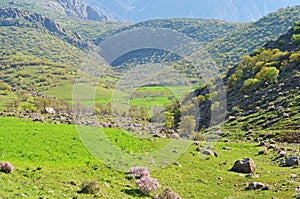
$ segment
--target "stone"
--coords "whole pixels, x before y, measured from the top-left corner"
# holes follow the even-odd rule
[[[276,140],[275,142],[272,138],[270,141],[270,144],[276,144]]]
[[[261,149],[258,153],[258,155],[262,155],[267,154],[267,150],[265,149]]]
[[[260,142],[257,146],[266,146],[268,145],[264,142]]]
[[[221,149],[229,151],[232,150],[230,147],[224,147]]]
[[[248,185],[247,189],[250,190],[264,189],[266,187],[263,183],[259,182],[252,182]]]
[[[285,161],[286,166],[292,166],[299,165],[300,162],[299,157],[295,156],[290,156],[286,158],[286,163]]]
[[[272,144],[268,146],[268,149],[274,149],[279,148],[275,145]]]
[[[256,171],[256,166],[254,162],[251,158],[244,158],[246,159],[238,160],[234,163],[234,165],[231,170],[236,172],[243,173],[252,173]]]
[[[207,155],[209,155],[214,156],[214,152],[213,152],[210,150],[204,150],[202,153],[202,154]]]

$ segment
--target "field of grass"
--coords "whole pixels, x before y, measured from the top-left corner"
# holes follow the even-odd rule
[[[95,86],[90,86],[87,84],[78,84],[74,86],[73,84],[66,84],[64,85],[55,87],[42,92],[50,96],[54,96],[60,98],[66,99],[70,104],[77,96],[82,104],[91,104],[99,102],[123,101],[125,100],[131,105],[135,105],[140,106],[149,107],[153,105],[163,106],[168,103],[173,102],[177,99],[183,99],[182,97],[187,93],[192,90],[192,88],[182,87],[162,87],[158,86],[148,87],[141,87],[133,91],[131,90],[120,91],[120,90],[112,88],[105,88],[100,86],[95,89]]]
[[[1,161],[9,161],[14,165],[15,171],[11,174],[0,173],[0,198],[71,198],[76,196],[80,198],[151,198],[146,196],[142,196],[136,189],[133,181],[126,179],[126,173],[109,168],[93,157],[85,148],[74,126],[70,125],[55,125],[31,122],[23,119],[5,118],[0,118],[0,147]],[[196,146],[192,146],[176,161],[179,165],[172,164],[163,169],[151,172],[151,176],[158,179],[162,187],[170,187],[184,198],[190,199],[209,198],[270,198],[274,197],[281,198],[292,198],[295,194],[295,188],[300,185],[299,178],[291,179],[291,174],[299,175],[299,168],[280,167],[278,162],[272,161],[277,155],[271,151],[266,155],[258,156],[257,152],[262,148],[256,147],[254,143],[240,142],[231,142],[227,143],[219,142],[214,146],[220,157],[204,157],[195,151]],[[104,133],[117,145],[127,151],[134,152],[150,151],[158,148],[169,141],[154,139],[148,139],[142,140],[116,129],[104,129]],[[232,166],[235,160],[250,156],[256,163],[258,177],[252,179],[240,174],[228,171]],[[77,193],[80,189],[80,184],[87,180],[97,180],[102,188],[97,195],[86,195]],[[258,181],[269,185],[271,189],[254,191],[245,190],[247,183]],[[231,151],[222,150],[223,147],[232,147]],[[282,146],[297,149],[298,146]]]

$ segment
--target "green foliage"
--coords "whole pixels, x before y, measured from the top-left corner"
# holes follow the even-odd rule
[[[100,187],[97,180],[93,180],[95,181],[85,181],[81,184],[81,188],[80,193],[85,194],[96,194],[100,191]]]
[[[19,110],[33,112],[37,111],[36,110],[36,109],[32,103],[26,102],[24,102],[19,105]]]
[[[292,53],[290,57],[290,60],[289,61],[292,66],[297,66],[300,62],[300,51],[298,51],[293,53]]]
[[[181,120],[179,124],[180,136],[189,138],[194,132],[195,131],[196,123],[194,116],[188,115],[186,115],[182,117]]]
[[[165,126],[164,126],[167,131],[173,128],[174,128],[174,123],[175,119],[173,118],[175,118],[173,113],[167,112],[166,113],[166,117]]]
[[[300,34],[294,34],[292,37],[292,43],[295,44],[295,45],[300,43]]]
[[[279,70],[275,67],[263,67],[260,72],[256,74],[256,78],[259,80],[272,84],[273,83],[277,83],[279,75]]]
[[[246,79],[248,80],[244,81],[242,89],[242,91],[246,91],[247,92],[252,91],[258,89],[262,82],[261,81],[261,80],[254,78],[249,78],[251,79]]]
[[[5,90],[10,91],[11,90],[11,86],[9,84],[2,82],[0,82],[0,90]]]
[[[211,109],[212,111],[216,110],[220,108],[220,102],[217,101],[215,102],[211,105]]]

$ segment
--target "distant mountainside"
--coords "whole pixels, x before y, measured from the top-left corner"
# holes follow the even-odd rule
[[[100,10],[111,18],[121,21],[139,22],[151,19],[166,18],[193,18],[216,19],[237,22],[248,22],[257,20],[269,13],[288,6],[294,6],[300,4],[299,0],[253,0],[249,1],[241,0],[167,0],[109,0],[111,1],[103,0],[84,0],[84,1]]]
[[[7,6],[20,8],[24,8],[33,12],[37,12],[45,15],[54,19],[66,17],[77,19],[97,21],[106,21],[109,19],[99,11],[88,5],[80,0],[26,0],[26,2],[22,0],[16,0],[12,1],[6,0],[0,1],[0,6]]]
[[[76,31],[66,28],[64,24],[58,23],[52,19],[41,14],[18,8],[12,7],[0,7],[0,38],[1,44],[0,55],[0,88],[2,84],[9,86],[4,86],[6,89],[12,87],[29,91],[40,91],[61,85],[68,84],[73,84],[77,74],[81,74],[85,72],[78,73],[79,69],[83,71],[87,71],[96,65],[99,68],[101,58],[97,56],[87,59],[92,54],[93,44],[79,35]],[[5,90],[10,91],[10,89]]]
[[[228,66],[232,66],[238,63],[241,56],[252,53],[256,49],[262,48],[265,43],[273,39],[278,38],[281,34],[285,34],[293,25],[294,21],[300,21],[300,6],[296,6],[277,11],[269,14],[255,22],[247,23],[236,23],[217,20],[189,19],[161,19],[145,21],[113,31],[108,31],[96,40],[97,45],[107,38],[122,32],[144,27],[163,28],[174,30],[186,35],[199,42],[205,47],[208,53],[217,64],[219,67],[220,72],[225,72]],[[127,64],[132,60],[137,58],[141,60],[150,54],[145,50],[142,51],[136,51],[123,56],[113,65],[122,65],[122,61]],[[121,66],[119,69],[125,68]],[[196,75],[198,73],[191,73]]]
[[[44,28],[50,32],[54,33],[56,34],[69,43],[75,46],[80,48],[85,49],[88,47],[87,41],[85,41],[75,32],[68,31],[60,26],[60,25],[51,19],[37,13],[31,13],[25,10],[23,10],[16,8],[4,7],[0,7],[0,25],[2,26],[11,27],[16,26],[14,27],[35,28]]]

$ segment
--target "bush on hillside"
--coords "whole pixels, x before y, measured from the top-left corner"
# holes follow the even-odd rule
[[[146,167],[134,167],[130,168],[130,169],[128,177],[130,178],[139,179],[141,179],[139,178],[150,176],[150,173]]]
[[[152,178],[149,176],[145,176],[140,179],[138,179],[135,183],[137,187],[138,187],[140,191],[146,194],[149,194],[150,192],[155,190],[159,188],[160,186],[160,185],[157,180],[158,179]]]
[[[277,83],[279,75],[279,70],[275,67],[263,67],[260,72],[257,73],[255,77],[255,78],[268,83]]]
[[[251,78],[247,80],[243,83],[242,91],[244,92],[256,90],[261,84],[261,80],[255,78]]]
[[[100,191],[100,187],[99,186],[98,181],[94,180],[95,181],[84,181],[81,185],[81,190],[77,193],[88,194],[95,194],[99,192]]]
[[[173,192],[170,188],[165,188],[162,192],[158,197],[157,199],[181,199],[181,197],[177,194]]]
[[[292,43],[296,45],[296,44],[300,44],[300,34],[294,34],[292,38]]]
[[[1,162],[0,165],[0,171],[4,173],[12,173],[14,169],[13,165],[11,163],[7,162]]]

